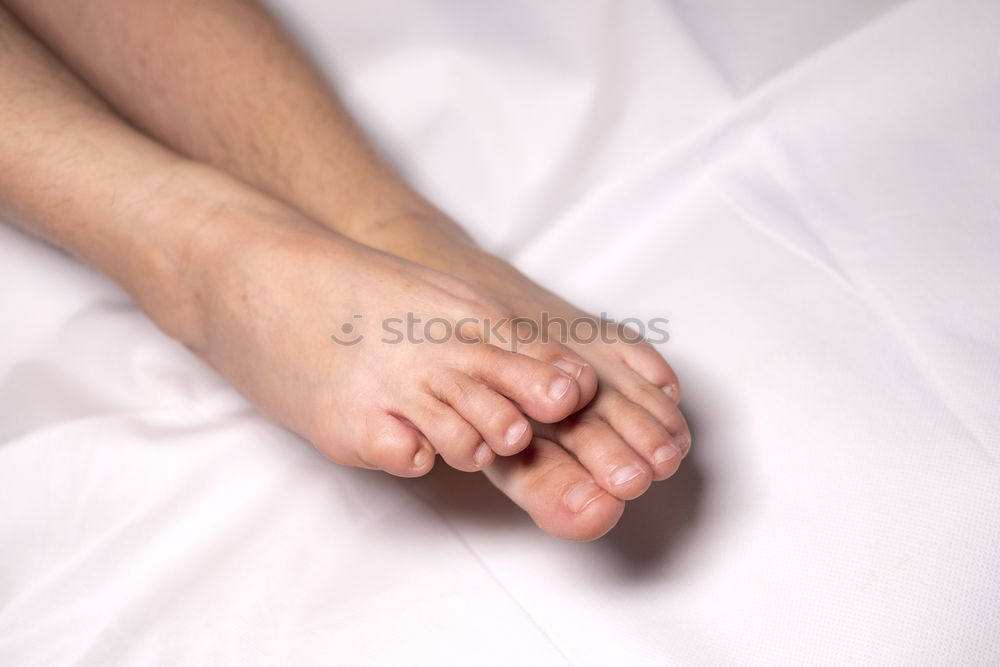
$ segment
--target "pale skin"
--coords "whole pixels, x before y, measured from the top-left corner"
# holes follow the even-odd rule
[[[586,315],[488,253],[377,158],[329,87],[281,29],[257,4],[243,0],[132,2],[128,0],[10,0],[4,4],[73,69],[68,72],[13,20],[3,17],[2,86],[20,91],[0,101],[0,124],[27,129],[0,138],[0,173],[0,201],[30,231],[64,247],[121,283],[162,329],[191,347],[226,376],[266,414],[304,436],[332,460],[413,477],[429,470],[436,453],[457,469],[483,472],[546,531],[570,539],[595,539],[615,525],[627,501],[675,472],[690,446],[690,434],[678,406],[680,385],[668,364],[648,344],[533,342],[514,353],[489,344],[339,348],[316,334],[363,312],[368,323],[409,310],[426,317],[498,319],[508,315],[536,318],[543,312],[569,319]],[[330,313],[330,325],[302,313]],[[144,132],[145,136],[116,119],[116,111]],[[75,77],[83,78],[101,97],[88,92]],[[530,423],[518,439],[506,436]]]

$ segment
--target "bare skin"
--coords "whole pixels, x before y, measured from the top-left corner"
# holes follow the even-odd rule
[[[31,232],[59,245],[118,281],[164,331],[190,346],[269,416],[306,437],[333,461],[411,476],[424,474],[433,466],[436,452],[457,469],[480,470],[498,454],[509,455],[527,448],[532,438],[526,415],[539,422],[559,421],[589,402],[597,387],[593,371],[577,354],[555,342],[522,345],[517,353],[484,342],[480,322],[503,320],[508,313],[482,291],[457,278],[359,244],[311,222],[291,208],[214,169],[183,159],[127,126],[62,66],[5,11],[0,10],[0,137],[0,197],[4,214]],[[375,337],[380,320],[407,312],[453,324],[464,322],[463,339],[437,345],[335,345],[329,334],[350,313],[365,311],[370,317],[357,332]]]
[[[243,0],[220,0],[208,4],[185,0],[138,4],[122,0],[95,0],[70,6],[56,0],[9,0],[7,4],[123,115],[152,136],[181,153],[217,167],[296,207],[311,219],[353,240],[468,281],[498,309],[534,319],[544,312],[568,320],[587,315],[529,280],[507,263],[477,248],[465,232],[407,185],[374,154],[328,86],[282,30],[256,3]],[[623,501],[642,495],[651,482],[672,476],[690,447],[690,434],[678,406],[680,387],[671,368],[650,345],[621,343],[567,344],[596,371],[601,383],[595,399],[572,417],[553,424],[533,426],[537,438],[525,454],[500,458],[484,470],[488,477],[549,533],[575,539],[593,539],[610,529],[621,515]],[[578,491],[604,489],[606,494]]]

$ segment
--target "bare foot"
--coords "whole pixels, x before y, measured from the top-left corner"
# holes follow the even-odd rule
[[[429,269],[342,242],[320,230],[309,232],[292,213],[252,215],[222,243],[230,264],[204,280],[203,298],[211,301],[200,352],[273,417],[312,439],[334,460],[383,467],[399,474],[418,474],[429,467],[432,446],[457,467],[474,470],[487,459],[474,457],[481,440],[494,452],[509,453],[527,444],[527,432],[512,447],[503,435],[520,417],[511,399],[528,415],[545,422],[559,421],[584,404],[596,390],[595,369],[601,378],[600,395],[578,415],[543,429],[528,455],[499,458],[486,473],[548,532],[578,539],[594,538],[614,525],[623,503],[675,470],[691,439],[677,406],[678,392],[675,375],[651,348],[614,343],[577,346],[578,354],[558,345],[522,347],[522,355],[504,354],[487,345],[375,345],[378,319],[412,311],[424,318],[441,315],[448,321],[510,314],[535,317],[544,312],[570,320],[583,314],[475,247],[374,154],[316,70],[300,57],[293,43],[252,3],[214,3],[204,12],[175,12],[165,3],[117,3],[115,21],[105,21],[99,3],[77,3],[79,11],[61,11],[62,3],[8,2],[134,124],[186,156],[225,170],[354,239],[411,260]],[[134,292],[153,301],[165,298],[156,279],[134,270],[135,258],[70,217],[46,229],[133,284]],[[127,183],[172,159],[102,117],[100,164]],[[4,73],[32,72],[11,98],[29,100],[13,120],[42,117],[56,129],[66,124],[65,98],[37,96],[40,81],[64,83],[74,77],[50,64],[47,79],[24,67],[8,67]],[[91,141],[74,143],[72,158],[47,159],[26,199],[51,191],[53,165],[70,174],[105,173],[96,169],[62,169],[94,153]],[[363,315],[365,344],[337,347],[328,337],[357,314]],[[69,95],[85,104],[71,113],[74,123],[104,105],[78,86]],[[119,181],[82,182],[91,205],[94,192],[126,192]],[[572,364],[582,356],[592,364],[566,375],[552,364]],[[289,230],[280,234],[260,220],[289,217]],[[111,161],[105,134],[116,137],[124,151]],[[549,398],[550,383],[572,381],[563,396]],[[52,131],[0,134],[22,140],[52,135]],[[49,152],[15,143],[14,157]],[[61,197],[44,211],[46,219],[73,200]],[[172,25],[172,40],[156,40],[164,20]],[[114,51],[93,48],[95,38],[116,45]],[[131,243],[136,241],[116,224],[107,226]],[[45,109],[63,109],[58,115],[44,116]],[[126,232],[147,230],[129,223]]]
[[[512,455],[528,446],[533,435],[527,418],[548,424],[565,418],[591,400],[597,386],[595,373],[577,353],[557,343],[522,345],[517,353],[483,342],[482,322],[498,322],[508,315],[503,306],[463,280],[357,244],[280,209],[275,214],[263,203],[260,210],[235,215],[230,210],[213,222],[196,252],[207,254],[191,265],[211,267],[200,277],[201,335],[191,346],[266,414],[310,440],[327,457],[339,463],[381,469],[400,476],[417,476],[429,471],[438,452],[450,466],[467,471],[481,470],[498,455]],[[382,327],[389,318],[405,318],[409,313],[425,322],[436,317],[443,326],[458,325],[457,334],[440,343],[399,341]]]
[[[596,370],[600,383],[596,397],[584,409],[557,423],[535,426],[536,439],[530,449],[519,456],[499,459],[484,471],[496,485],[530,514],[540,527],[554,535],[572,539],[595,539],[614,526],[622,512],[623,502],[641,495],[653,481],[663,480],[674,474],[692,444],[689,429],[679,409],[680,389],[675,373],[652,346],[627,335],[586,343],[565,341]],[[362,242],[456,276],[478,286],[509,311],[538,321],[542,313],[568,321],[584,317],[615,334],[621,333],[614,324],[596,320],[526,278],[506,262],[475,247],[458,227],[446,220],[401,218],[354,230],[352,235]]]

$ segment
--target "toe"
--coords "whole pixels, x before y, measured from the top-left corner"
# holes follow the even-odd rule
[[[463,373],[455,371],[442,373],[430,382],[430,389],[437,398],[450,406],[479,433],[491,451],[503,456],[512,455],[524,449],[531,442],[531,430],[528,420],[512,402],[489,387]]]
[[[607,391],[602,396],[601,405],[595,407],[599,414],[646,463],[652,470],[654,480],[658,481],[668,478],[676,472],[687,450],[690,440],[685,441],[672,435],[662,422],[641,406],[616,391]]]
[[[584,358],[559,341],[559,333],[542,329],[538,322],[530,318],[514,318],[501,326],[483,332],[483,341],[498,347],[562,369],[574,378],[577,385],[576,403],[570,412],[581,409],[594,398],[598,387],[598,379],[594,370]]]
[[[581,541],[595,540],[605,534],[616,524],[624,509],[624,503],[603,490],[583,467],[564,449],[546,438],[535,438],[526,450],[514,456],[497,459],[485,472],[491,481],[504,493],[527,512],[541,529],[557,537]]]
[[[674,401],[659,388],[646,381],[634,373],[627,371],[617,376],[614,382],[615,390],[632,402],[640,406],[659,421],[679,442],[687,442],[682,446],[685,452],[690,445],[691,439],[689,429],[678,404]]]
[[[623,360],[629,368],[664,393],[675,403],[680,403],[680,388],[679,381],[675,372],[651,344],[644,342],[626,343],[618,345]]]
[[[510,352],[491,345],[479,344],[466,350],[463,371],[476,380],[490,386],[501,394],[516,402],[525,414],[543,423],[551,423],[561,420],[576,411],[581,399],[579,378],[586,367],[570,364],[560,367],[517,353]]]
[[[553,426],[539,426],[539,432],[548,436],[575,456],[579,462],[599,485],[609,493],[622,500],[634,499],[646,491],[653,479],[653,472],[646,460],[635,450],[606,422],[595,413],[592,406]]]
[[[450,406],[431,396],[427,395],[413,403],[405,413],[406,418],[419,430],[431,445],[451,467],[468,472],[478,471],[493,461],[493,453],[488,446],[484,450],[479,446],[484,444],[482,437],[477,430]]]
[[[410,425],[391,414],[383,414],[369,428],[368,436],[357,451],[358,458],[365,466],[382,470],[401,477],[415,477],[423,475],[430,471],[434,464],[435,458],[434,450],[426,439]]]

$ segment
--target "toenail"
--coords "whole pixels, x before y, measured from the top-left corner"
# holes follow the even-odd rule
[[[643,473],[639,467],[632,465],[619,468],[611,475],[610,480],[613,485],[622,485],[634,479]]]
[[[668,462],[681,455],[681,450],[674,445],[664,445],[657,449],[653,454],[653,458],[655,466],[660,466]]]
[[[505,436],[505,441],[508,446],[513,446],[520,442],[528,428],[528,425],[524,422],[516,422],[507,429]]]
[[[691,444],[691,438],[690,434],[685,432],[681,434],[672,436],[672,440],[679,451],[684,455],[690,450]]]
[[[489,464],[493,456],[492,449],[484,442],[479,444],[474,453],[473,458],[473,462],[478,468],[482,468]]]
[[[564,501],[567,507],[574,513],[580,513],[603,493],[599,487],[593,482],[584,482],[578,484],[565,495]]]
[[[429,461],[432,455],[426,448],[422,448],[414,455],[413,462],[414,468],[420,469],[424,468]]]
[[[572,383],[572,379],[565,377],[558,377],[551,385],[549,391],[549,398],[553,400],[561,399],[569,390]]]
[[[553,364],[558,368],[574,378],[578,378],[586,364],[581,363],[565,357]]]
[[[679,397],[679,392],[676,386],[672,385],[666,385],[661,388],[664,393],[673,401],[677,404]]]

